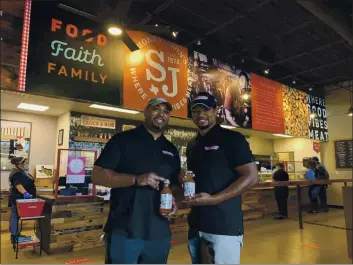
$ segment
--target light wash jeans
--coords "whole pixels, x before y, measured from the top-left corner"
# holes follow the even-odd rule
[[[240,264],[240,248],[243,247],[243,235],[239,236],[216,235],[193,230],[190,227],[188,238],[188,247],[191,258],[193,264],[199,264],[199,254],[201,238],[209,242],[209,246],[213,249],[214,253],[214,260],[215,264]]]

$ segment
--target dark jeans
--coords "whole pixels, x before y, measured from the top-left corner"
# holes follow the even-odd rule
[[[320,185],[311,185],[309,188],[308,194],[311,204],[311,210],[312,210],[316,211],[318,208],[318,196],[320,192],[321,188]]]
[[[113,264],[166,264],[168,259],[170,248],[170,236],[163,239],[155,240],[151,240],[133,239],[125,237],[113,232],[112,234],[108,235],[111,238],[107,240],[107,246],[106,246],[109,250],[109,257],[106,257],[106,263]]]
[[[288,207],[287,200],[288,202],[289,191],[288,187],[275,187],[275,196],[278,207],[279,215],[283,216],[284,217],[288,217]]]
[[[11,209],[11,215],[9,224],[9,228],[11,235],[12,236],[14,237],[18,235],[18,222],[19,218],[17,209],[16,204],[12,204]]]
[[[326,190],[328,186],[326,185],[320,185],[320,189],[319,196],[320,200],[321,208],[325,210],[328,208],[327,203],[327,197]]]

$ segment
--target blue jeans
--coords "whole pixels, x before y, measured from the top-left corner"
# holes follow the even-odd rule
[[[191,258],[193,264],[199,264],[200,258],[200,248],[201,238],[209,242],[209,247],[213,248],[214,256],[214,260],[215,264],[240,264],[240,248],[243,247],[243,236],[236,236],[218,235],[201,232],[190,228],[188,235],[188,247]]]
[[[170,248],[170,235],[166,238],[158,240],[151,240],[133,239],[122,236],[113,232],[111,235],[110,242],[109,251],[111,264],[166,264],[168,259]]]
[[[18,222],[19,218],[17,209],[16,204],[12,204],[11,209],[11,216],[10,218],[9,229],[12,237],[13,235],[14,237],[18,235]]]

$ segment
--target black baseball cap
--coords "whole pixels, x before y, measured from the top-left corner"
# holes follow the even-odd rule
[[[191,109],[199,105],[203,106],[208,109],[215,108],[217,105],[217,101],[214,96],[209,93],[205,92],[200,92],[194,97],[191,103]]]
[[[164,104],[170,112],[171,111],[173,110],[172,106],[166,99],[162,98],[152,98],[152,100],[151,98],[147,104],[146,109],[150,107],[151,106],[158,106],[156,105]]]

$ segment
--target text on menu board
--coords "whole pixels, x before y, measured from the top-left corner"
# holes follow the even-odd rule
[[[336,168],[353,168],[353,140],[339,140],[341,141],[336,141],[334,142],[335,152],[336,164]]]
[[[69,46],[70,45],[66,42],[58,40],[53,40],[51,43],[51,47],[52,51],[51,55],[54,57],[61,55],[67,60],[76,61],[87,64],[94,64],[103,67],[104,63],[102,57],[97,53],[96,49],[91,50],[85,49],[81,46],[79,50]],[[100,82],[98,83],[104,84],[106,79],[108,75],[104,73],[100,73],[92,72],[82,69],[71,67],[67,67],[64,65],[59,65],[52,62],[48,62],[48,74],[54,73],[58,75],[58,76],[62,75],[74,79],[74,78],[83,79],[95,83]],[[66,35],[71,38],[76,38],[79,36],[84,36],[88,34],[92,33],[92,31],[88,29],[84,29],[80,31],[77,26],[70,24],[64,25],[63,21],[53,18],[51,22],[51,31],[54,32],[61,31],[61,30],[65,31]],[[95,39],[92,37],[84,41],[90,43],[94,41],[96,45],[103,47],[107,45],[107,37],[102,34],[98,34]]]

